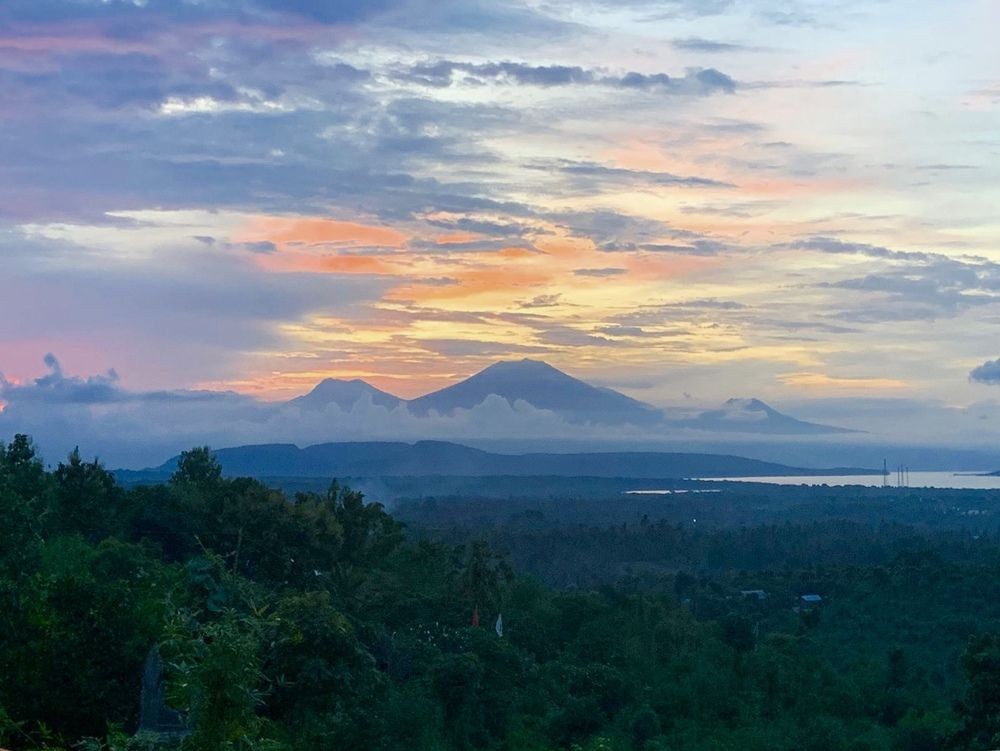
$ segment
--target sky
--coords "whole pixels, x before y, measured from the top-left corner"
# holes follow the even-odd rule
[[[1000,376],[1000,71],[995,39],[1000,7],[995,1],[760,0],[5,0],[0,15],[0,411],[19,386],[58,375],[147,396],[177,390],[233,392],[232,397],[276,402],[304,392],[324,377],[361,378],[406,398],[445,386],[500,359],[531,357],[659,406],[754,396],[813,415],[854,413],[880,420],[907,405],[923,405],[913,424],[934,430],[926,405],[970,415],[966,438],[997,412]]]

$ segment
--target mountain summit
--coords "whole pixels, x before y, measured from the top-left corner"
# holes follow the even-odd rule
[[[543,361],[525,359],[498,362],[455,384],[408,401],[381,390],[361,380],[325,379],[310,392],[286,403],[305,411],[322,411],[332,404],[346,413],[367,400],[374,406],[392,409],[403,404],[414,416],[425,416],[431,413],[450,415],[460,409],[467,410],[477,407],[492,397],[503,399],[511,405],[525,403],[537,409],[554,412],[567,422],[600,425],[628,425],[656,427],[661,430],[688,429],[717,433],[743,433],[785,435],[815,435],[850,432],[840,428],[802,421],[779,412],[758,399],[730,399],[719,408],[694,412],[689,411],[663,410],[608,388],[594,386],[567,374]]]
[[[434,411],[440,414],[449,414],[458,409],[471,409],[494,394],[513,404],[522,401],[536,408],[554,411],[572,421],[603,423],[651,424],[663,418],[661,412],[656,408],[610,389],[595,387],[569,375],[542,361],[524,359],[519,361],[505,361],[499,362],[458,383],[410,401],[408,405],[412,413],[422,415]]]
[[[290,400],[287,404],[308,410],[322,410],[332,404],[345,411],[349,411],[359,401],[369,398],[374,405],[393,408],[402,403],[400,398],[379,389],[360,379],[347,380],[328,378],[320,382],[308,393]]]
[[[727,432],[760,433],[783,435],[813,435],[856,432],[851,430],[799,420],[779,412],[757,398],[731,398],[724,403],[721,408],[704,411],[695,416],[683,421],[684,426],[711,432]]]

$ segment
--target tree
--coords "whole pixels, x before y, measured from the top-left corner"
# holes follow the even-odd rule
[[[303,713],[312,710],[330,713],[346,713],[351,703],[372,704],[381,676],[375,669],[374,660],[358,641],[353,625],[345,615],[334,608],[328,592],[311,592],[306,594],[290,593],[281,597],[275,605],[265,636],[267,645],[263,666],[268,675],[281,676],[267,702],[273,714],[279,717],[302,717]]]
[[[98,461],[84,462],[77,447],[70,455],[66,463],[60,463],[54,473],[56,483],[55,494],[56,503],[54,523],[59,529],[83,534],[94,541],[109,536],[125,525],[122,513],[124,494],[118,486],[112,473],[107,471]]]
[[[266,693],[265,676],[261,670],[259,653],[265,624],[261,618],[229,609],[217,620],[201,623],[197,614],[178,612],[169,624],[168,637],[162,648],[168,664],[167,696],[169,705],[187,716],[191,732],[181,743],[183,751],[250,751],[273,747],[266,739],[267,721],[258,714]]]
[[[44,493],[48,480],[41,460],[30,437],[23,434],[16,434],[12,442],[6,446],[0,443],[0,487],[5,487],[30,503],[37,501]]]
[[[162,630],[165,595],[176,581],[174,572],[151,558],[143,548],[111,538],[96,546],[77,536],[63,536],[47,541],[38,570],[19,586],[19,608],[4,608],[0,642],[0,701],[16,719],[44,722],[55,733],[68,739],[104,734],[108,723],[131,724],[138,710],[137,691],[144,657]]]
[[[629,728],[633,743],[637,749],[641,749],[645,748],[648,742],[661,733],[661,728],[658,715],[648,706],[643,706],[635,713],[630,722]]]
[[[471,544],[466,564],[462,576],[463,591],[471,608],[477,614],[480,607],[487,608],[490,615],[500,609],[504,590],[513,579],[513,571],[503,557],[490,550],[486,542],[482,540],[477,540]]]
[[[4,575],[13,583],[18,582],[29,575],[38,559],[47,513],[47,496],[50,483],[41,461],[37,456],[31,438],[19,433],[8,446],[0,442],[0,589],[4,589]],[[11,601],[15,603],[19,600],[19,590],[15,587],[11,592]],[[1,614],[7,608],[0,608]]]
[[[218,487],[222,479],[222,466],[207,446],[192,449],[181,453],[176,470],[171,477],[170,482],[177,485],[192,485],[202,489],[206,489]]]
[[[962,658],[962,664],[968,683],[968,689],[962,707],[964,727],[961,735],[970,749],[993,748],[1000,745],[1000,634],[987,634],[972,637]]]
[[[362,493],[341,486],[334,480],[327,493],[327,500],[332,506],[343,531],[343,543],[340,560],[349,565],[358,565],[369,564],[385,558],[402,540],[400,524],[386,513],[380,503],[366,504]]]

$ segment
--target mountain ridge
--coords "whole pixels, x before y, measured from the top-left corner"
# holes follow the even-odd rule
[[[595,386],[568,374],[542,361],[525,358],[521,360],[499,361],[456,383],[408,400],[386,392],[360,379],[324,379],[308,393],[290,400],[285,404],[307,410],[322,410],[333,404],[343,411],[350,411],[359,400],[368,399],[372,404],[392,409],[402,406],[420,418],[430,414],[451,415],[461,409],[474,409],[492,396],[499,397],[513,406],[522,401],[537,409],[552,411],[569,422],[608,425],[656,426],[712,432],[741,432],[799,435],[845,433],[856,432],[848,429],[799,420],[778,411],[757,398],[729,399],[719,408],[700,411],[680,417],[670,417],[670,410],[660,408],[628,396],[608,387]]]
[[[308,409],[323,409],[332,402],[345,411],[350,409],[358,400],[368,396],[374,405],[394,408],[405,400],[378,388],[361,379],[346,379],[326,378],[321,381],[308,392],[288,401],[288,405]]]
[[[433,476],[531,476],[663,478],[724,477],[831,474],[855,475],[876,474],[875,470],[848,468],[805,468],[723,454],[648,451],[500,454],[446,441],[389,442],[359,441],[323,443],[300,448],[292,444],[261,444],[223,448],[213,452],[227,475],[260,477]],[[175,456],[159,466],[144,472],[162,475],[173,473],[179,457]]]
[[[783,414],[761,400],[756,398],[730,398],[720,408],[701,411],[695,418],[684,421],[689,427],[714,432],[746,432],[747,427],[757,428],[749,432],[789,435],[809,435],[821,432],[826,434],[853,433],[858,431],[823,424],[808,422]]]

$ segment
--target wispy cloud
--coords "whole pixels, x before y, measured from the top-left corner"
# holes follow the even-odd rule
[[[405,71],[406,80],[434,87],[450,86],[460,83],[475,85],[490,80],[502,83],[543,87],[598,86],[630,90],[639,90],[681,95],[707,95],[715,93],[733,93],[739,85],[731,77],[713,68],[690,68],[681,76],[672,76],[662,72],[644,73],[633,71],[615,74],[575,65],[535,65],[511,61],[476,63],[447,60],[442,60],[431,63],[420,63]]]
[[[446,381],[456,367],[523,352],[559,358],[598,374],[612,361],[623,379],[724,397],[726,373],[740,372],[761,395],[834,392],[847,377],[903,382],[929,398],[973,401],[983,389],[967,376],[1000,319],[995,138],[987,122],[997,103],[996,82],[984,76],[995,50],[968,29],[991,27],[979,5],[950,11],[941,4],[785,3],[684,0],[609,2],[447,0],[134,2],[13,0],[0,4],[0,83],[6,108],[0,128],[0,298],[17,314],[0,319],[0,349],[9,378],[31,383],[38,358],[52,350],[95,371],[113,361],[140,392],[208,384],[279,396],[325,374],[372,374],[411,389]],[[52,380],[52,389],[128,391],[106,373],[94,381]],[[885,29],[939,28],[914,61],[912,38]],[[855,44],[879,33],[885,45]]]

